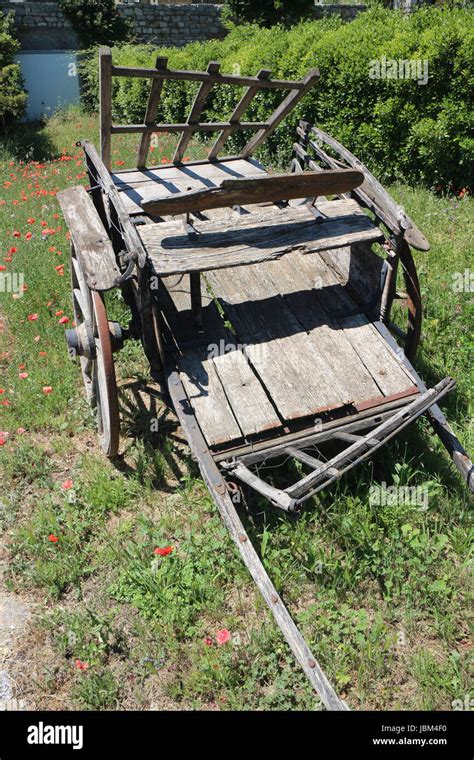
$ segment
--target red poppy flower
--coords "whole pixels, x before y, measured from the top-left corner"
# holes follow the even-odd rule
[[[63,317],[58,320],[59,325],[60,324],[65,324],[69,322],[69,318],[66,316]]]
[[[81,659],[76,659],[75,664],[76,668],[81,671],[83,671],[87,670],[89,666],[88,663],[85,662],[80,660]]]
[[[60,540],[59,539],[56,535],[52,534],[51,533],[48,537],[48,541],[55,544],[56,543]]]
[[[27,223],[30,224],[36,223],[35,222],[35,218],[30,217],[30,218],[27,219]]]
[[[171,546],[167,546],[165,547],[158,547],[154,549],[154,554],[157,555],[162,556],[166,556],[172,553],[175,547]]]
[[[16,253],[18,249],[15,247],[10,247],[8,252],[11,254]]]
[[[19,375],[19,379],[24,379],[28,378],[28,373],[26,372],[20,372]]]
[[[28,315],[27,319],[32,322],[37,320],[38,319],[38,315],[37,313],[33,313],[29,315]]]
[[[61,488],[64,490],[68,490],[72,488],[74,484],[72,479],[67,479],[62,483]]]
[[[207,646],[213,646],[213,640],[210,636],[206,636],[204,640],[204,644]]]
[[[50,394],[53,390],[52,386],[43,386],[42,392],[46,395]]]
[[[0,265],[0,271],[4,271],[6,270],[6,266],[2,265]]]
[[[55,316],[59,317],[60,316],[64,313],[63,310],[58,310],[55,312]],[[51,303],[50,301],[47,305],[49,306]]]
[[[16,231],[13,231],[13,236],[18,238],[21,237],[21,232],[18,231],[18,230],[14,230]]]
[[[45,351],[42,351],[38,352],[38,355],[41,356],[46,356],[47,354],[47,352]]]
[[[216,640],[219,645],[222,645],[226,643],[230,640],[231,636],[230,632],[226,629],[221,629],[217,631],[216,636]]]
[[[29,240],[30,238],[31,240],[32,234],[31,232],[27,232],[25,235],[25,239]]]

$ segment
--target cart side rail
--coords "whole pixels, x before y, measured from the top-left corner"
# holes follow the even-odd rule
[[[160,131],[175,132],[180,135],[173,158],[173,163],[181,163],[190,140],[194,134],[207,131],[219,131],[218,136],[208,153],[208,160],[218,160],[218,156],[230,136],[237,130],[249,130],[255,133],[240,152],[240,157],[247,158],[271,135],[278,125],[317,81],[319,74],[318,69],[311,69],[304,78],[298,81],[271,79],[269,69],[261,69],[255,77],[220,73],[220,63],[213,61],[209,62],[206,71],[181,71],[168,68],[167,58],[157,57],[154,68],[138,68],[113,65],[111,49],[104,47],[99,50],[100,120],[101,158],[110,172],[111,164],[111,138],[114,133],[136,133],[141,135],[137,157],[137,168],[143,168],[146,163],[152,133]],[[126,77],[151,79],[152,83],[143,123],[132,125],[115,125],[112,120],[112,77]],[[187,81],[200,83],[186,122],[179,124],[155,124],[164,81]],[[228,121],[218,122],[207,122],[200,119],[210,93],[217,85],[228,85],[246,88]],[[258,122],[242,121],[243,117],[254,98],[263,89],[289,91],[278,106],[265,121]]]

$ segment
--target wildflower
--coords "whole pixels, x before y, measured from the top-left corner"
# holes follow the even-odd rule
[[[88,663],[85,662],[80,660],[81,659],[76,659],[75,664],[76,668],[81,671],[87,670],[89,666]]]
[[[59,540],[59,539],[56,535],[52,534],[51,533],[48,537],[48,541],[49,541],[54,544],[56,544]]]
[[[171,546],[167,546],[165,547],[158,547],[154,549],[154,554],[157,555],[162,556],[166,556],[172,553],[175,547]]]
[[[31,224],[35,223],[36,219],[31,217],[27,219],[27,223],[30,224]]]
[[[26,372],[20,372],[19,375],[19,379],[24,379],[28,378],[28,373]]]
[[[69,318],[66,316],[64,316],[58,320],[58,323],[61,324],[65,324],[69,322]]]
[[[61,484],[61,488],[64,490],[68,490],[72,488],[73,486],[73,480],[71,479],[67,479]]]
[[[230,640],[231,636],[230,632],[226,629],[221,629],[217,631],[216,636],[216,640],[219,645],[222,645],[226,643]]]
[[[29,315],[28,315],[27,319],[32,322],[37,320],[38,319],[38,315],[37,313],[33,313]]]
[[[213,640],[210,636],[206,636],[204,640],[204,644],[207,646],[213,646]]]
[[[29,240],[30,238],[31,240],[32,234],[31,232],[27,232],[25,235],[25,239]]]
[[[19,238],[21,237],[21,232],[17,231],[19,230],[14,230],[13,232],[13,236]]]
[[[53,390],[52,386],[43,386],[42,392],[46,395],[50,394]]]

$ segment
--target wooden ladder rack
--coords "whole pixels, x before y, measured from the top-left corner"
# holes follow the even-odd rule
[[[231,135],[237,130],[248,130],[256,132],[238,155],[247,159],[273,132],[282,120],[317,81],[319,74],[318,69],[311,69],[301,81],[270,79],[270,69],[261,69],[256,76],[243,76],[220,73],[220,64],[210,60],[206,71],[184,71],[169,69],[166,58],[158,57],[154,68],[135,68],[113,65],[111,49],[102,47],[99,52],[100,66],[100,115],[101,157],[107,168],[111,169],[111,135],[135,133],[142,135],[138,149],[137,168],[145,168],[152,132],[176,132],[180,135],[172,163],[177,164],[182,162],[187,145],[195,133],[219,131],[219,135],[208,152],[208,160],[216,161],[220,152]],[[143,123],[130,125],[117,125],[112,123],[112,77],[144,78],[153,80]],[[164,81],[197,82],[199,86],[189,114],[185,122],[177,124],[158,124],[156,120]],[[228,121],[218,122],[206,122],[201,119],[209,96],[215,86],[229,85],[246,88]],[[264,89],[289,91],[278,106],[265,121],[254,122],[241,120],[257,94]]]

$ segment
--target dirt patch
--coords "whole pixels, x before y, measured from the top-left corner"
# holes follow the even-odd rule
[[[16,644],[26,630],[31,614],[30,605],[18,596],[3,590],[3,571],[0,567],[0,711],[11,710],[23,710],[28,709],[26,702],[18,697],[16,681],[16,673],[18,666]]]

